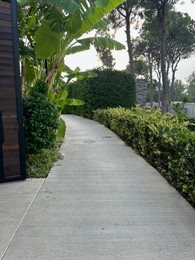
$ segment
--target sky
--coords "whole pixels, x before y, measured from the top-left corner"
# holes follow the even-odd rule
[[[92,46],[89,51],[86,51],[72,55],[66,56],[65,61],[66,65],[70,66],[71,70],[77,67],[78,66],[83,71],[90,69],[96,68],[102,65],[100,61],[99,61],[95,50]],[[183,60],[181,60],[178,66],[178,69],[176,73],[176,78],[183,81],[185,83],[186,81],[188,76],[194,71],[195,71],[195,53],[193,56],[187,59]],[[128,57],[127,50],[122,50],[120,51],[113,51],[113,57],[114,55],[116,66],[115,64],[115,69],[120,70],[121,70],[125,69],[128,63]],[[195,3],[193,4],[192,5],[191,0],[186,0],[184,1],[180,0],[175,6],[177,11],[188,13],[195,21]],[[124,29],[120,29],[117,33],[115,39],[120,42],[126,45],[126,38],[125,34]],[[135,37],[138,35],[138,31],[134,31],[133,34]],[[87,35],[84,37],[88,37],[91,35]]]

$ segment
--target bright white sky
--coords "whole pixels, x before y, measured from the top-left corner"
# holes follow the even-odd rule
[[[101,62],[99,61],[94,48],[92,47],[89,51],[67,56],[65,62],[65,63],[73,69],[77,67],[77,66],[81,68],[82,71],[89,69],[92,69],[101,66]],[[195,56],[194,54],[191,58],[184,60],[181,61],[178,66],[178,70],[176,74],[176,79],[180,79],[184,82],[185,82],[188,76],[194,71],[195,71]],[[126,49],[121,51],[113,51],[113,57],[114,55],[116,66],[115,64],[115,69],[120,70],[121,70],[125,69],[127,64],[128,64],[128,57]],[[176,6],[176,10],[179,11],[188,13],[195,21],[195,3],[193,4],[192,5],[191,0],[187,0],[183,1],[180,0],[178,4]],[[116,37],[116,41],[117,40],[125,45],[126,45],[125,31],[122,29],[117,33]],[[135,37],[137,33],[138,32],[135,32]]]

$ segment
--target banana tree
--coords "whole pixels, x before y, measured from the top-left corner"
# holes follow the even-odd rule
[[[96,28],[102,28],[106,25],[101,20],[104,16],[106,14],[123,2],[125,0],[97,0],[93,1],[87,0],[40,0],[36,1],[30,0],[18,0],[19,18],[20,43],[21,49],[22,65],[24,82],[32,82],[42,78],[49,86],[49,90],[52,90],[55,79],[64,72],[65,62],[65,56],[89,49],[91,45],[112,49],[120,50],[124,48],[124,45],[109,38],[95,37],[86,38],[82,39],[81,36]]]
[[[82,79],[88,77],[88,78],[95,77],[96,77],[96,73],[95,73],[91,71],[81,72],[79,67],[77,67],[74,71],[69,68],[68,66],[64,66],[64,70],[63,72],[67,74],[63,75],[58,75],[55,80],[55,88],[50,89],[48,94],[49,94],[50,99],[55,105],[58,108],[60,115],[63,110],[65,105],[74,106],[79,106],[84,104],[84,101],[78,99],[68,98],[68,94],[67,87],[71,80],[76,78],[77,79]]]

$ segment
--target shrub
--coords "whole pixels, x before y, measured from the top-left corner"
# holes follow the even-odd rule
[[[115,107],[120,106],[124,107],[129,108],[135,105],[135,84],[133,79],[131,75],[127,74],[126,72],[109,70],[96,70],[92,71],[97,74],[97,77],[91,78],[85,78],[81,80],[78,80],[70,85],[68,89],[69,95],[71,97],[77,98],[85,101],[85,105],[78,107],[66,107],[65,112],[72,113],[91,118],[93,114],[93,110],[100,108]]]
[[[157,168],[168,181],[180,192],[186,197],[189,202],[195,205],[195,136],[191,134],[190,130],[186,127],[188,123],[184,122],[180,122],[178,118],[173,116],[170,114],[162,114],[159,110],[154,111],[149,108],[142,109],[137,107],[132,109],[116,108],[111,108],[104,110],[98,110],[94,112],[94,119],[106,125],[119,135],[126,143],[132,146],[135,150],[149,161],[153,166]]]
[[[191,122],[190,123],[188,126],[188,127],[191,131],[195,131],[195,118],[187,118],[187,121]]]
[[[49,149],[53,147],[55,142],[56,136],[56,129],[58,128],[59,118],[58,110],[49,99],[47,95],[48,88],[46,84],[42,82],[37,82],[30,90],[28,94],[24,99],[24,126],[26,149],[26,154],[35,154],[39,153],[43,149]]]
[[[63,142],[65,134],[66,127],[65,123],[61,118],[60,120],[59,127],[57,131],[57,134],[56,143],[53,149],[42,149],[39,154],[31,154],[27,155],[26,162],[26,168],[27,176],[30,178],[46,178],[54,163],[60,159],[61,155],[59,151],[59,148]]]

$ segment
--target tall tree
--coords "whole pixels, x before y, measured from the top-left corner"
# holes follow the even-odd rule
[[[166,50],[166,21],[168,13],[170,6],[175,4],[178,0],[153,0],[145,1],[147,0],[142,0],[142,4],[146,9],[146,10],[150,12],[154,12],[157,18],[158,18],[159,28],[160,51],[161,61],[162,82],[163,86],[162,110],[164,112],[168,112],[169,110],[169,88],[167,71],[166,62],[167,53]]]
[[[150,17],[150,22],[149,24],[146,20],[145,22],[142,26],[142,29],[140,35],[135,42],[136,42],[135,47],[135,57],[137,58],[143,57],[146,62],[148,66],[148,78],[147,78],[149,90],[150,90],[150,98],[151,108],[153,105],[153,96],[154,88],[153,79],[154,61],[158,59],[159,59],[159,44],[158,39],[156,35],[156,23],[151,22],[151,21],[153,17]]]
[[[124,26],[125,30],[127,46],[127,51],[129,59],[129,67],[131,75],[135,78],[135,74],[134,55],[133,51],[132,32],[132,25],[136,23],[135,22],[138,16],[137,15],[138,13],[140,0],[126,0],[108,15],[106,20],[108,25],[107,27],[107,31],[111,30],[109,29],[111,28],[116,31],[118,29]]]
[[[170,100],[172,97],[173,91],[175,78],[175,74],[177,70],[178,65],[181,59],[187,58],[193,54],[195,46],[195,22],[186,14],[169,10],[166,21],[166,38],[165,36],[166,43],[165,48],[167,54],[165,60],[167,77],[170,83]],[[146,19],[142,27],[139,43],[137,47],[140,53],[144,53],[148,60],[152,61],[152,67],[149,62],[149,68],[153,67],[157,74],[158,79],[160,80],[161,72],[159,65],[159,60],[160,46],[158,38],[158,24],[157,19],[154,15],[149,12],[146,17]],[[161,85],[159,80],[159,87]],[[150,57],[152,54],[152,60]],[[141,45],[143,47],[140,49]],[[159,93],[160,95],[160,88]]]
[[[175,76],[179,62],[183,59],[189,58],[194,52],[195,50],[195,21],[191,19],[191,18],[187,13],[183,14],[179,12],[171,11],[170,11],[168,15],[167,23],[166,28],[167,28],[166,33],[166,38],[167,60],[167,72],[170,69],[172,76],[172,77],[170,81],[170,98],[172,95],[175,80]]]
[[[135,18],[138,13],[139,5],[139,1],[137,0],[127,0],[122,4],[120,5],[115,9],[117,13],[116,15],[117,17],[116,22],[117,20],[121,23],[117,23],[124,26],[125,26],[126,39],[127,43],[127,50],[129,59],[129,63],[130,71],[132,75],[134,78],[135,80],[135,71],[134,56],[133,52],[132,33],[132,25],[135,20]]]

